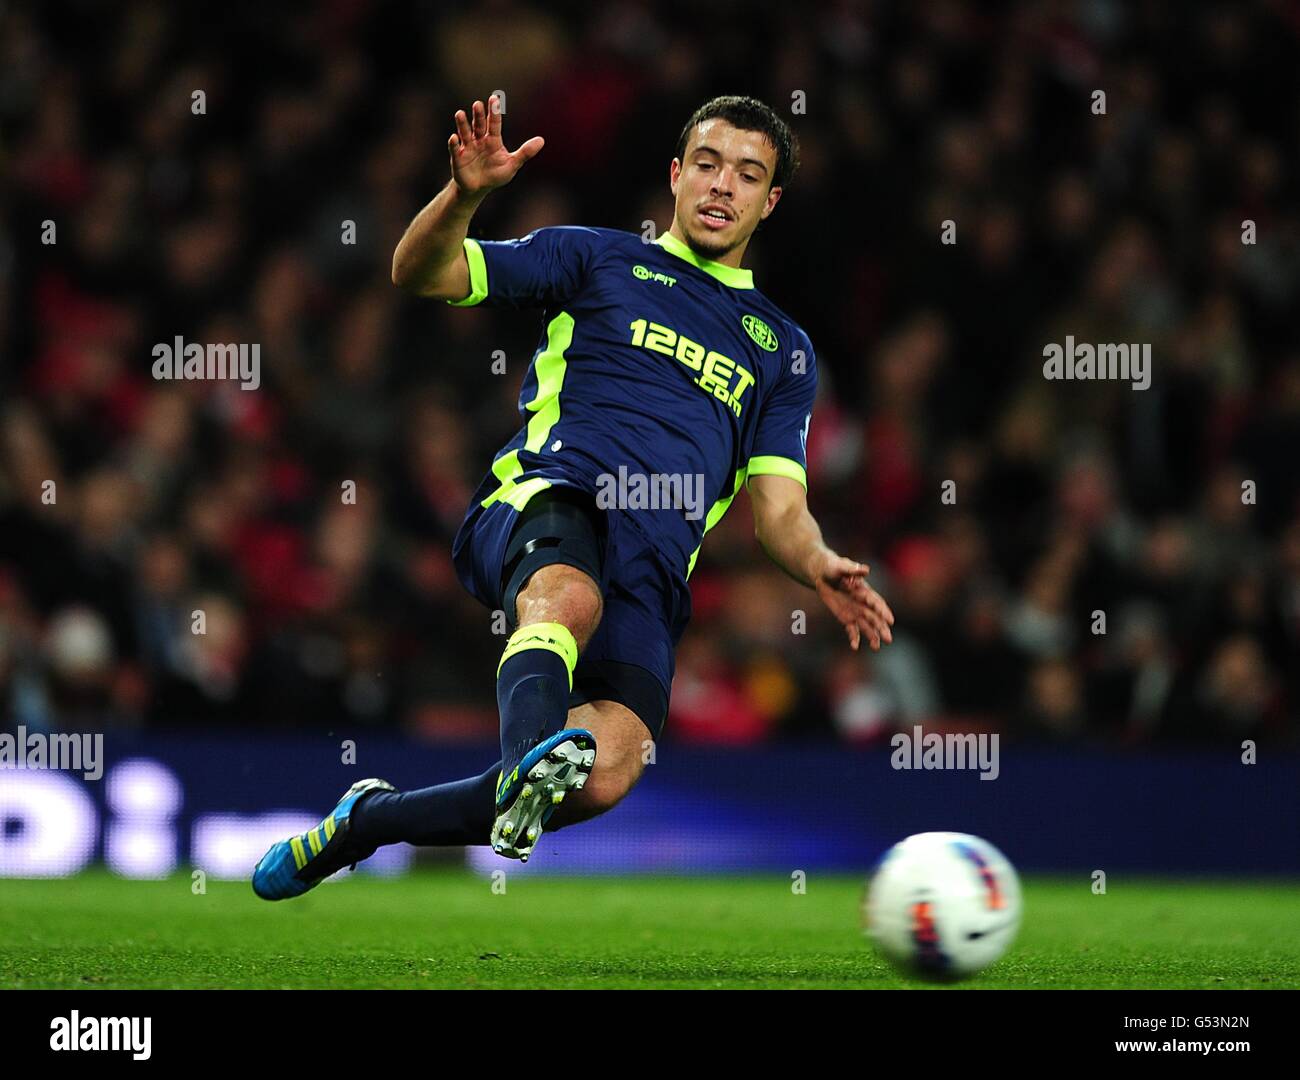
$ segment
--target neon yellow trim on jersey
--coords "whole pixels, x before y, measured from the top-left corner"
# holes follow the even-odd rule
[[[469,270],[471,293],[463,299],[456,301],[446,301],[452,306],[475,306],[488,296],[488,283],[486,263],[479,242],[467,237],[464,241],[463,246]]]
[[[749,482],[755,475],[777,475],[796,480],[807,492],[808,488],[806,470],[802,465],[791,459],[774,455],[764,455],[751,458],[747,467]]]
[[[691,248],[668,231],[654,241],[656,245],[662,246],[665,250],[707,273],[729,287],[740,289],[754,289],[752,272],[747,269],[733,267],[700,257]]]
[[[502,655],[497,671],[498,677],[502,667],[508,659],[521,652],[532,649],[539,649],[556,653],[564,662],[569,676],[569,689],[572,690],[574,670],[578,659],[578,646],[570,630],[562,624],[554,622],[541,622],[521,627],[510,636]]]
[[[736,472],[733,486],[733,490],[731,494],[715,502],[706,515],[704,536],[722,519],[745,482],[747,474],[747,468],[742,468]],[[690,557],[688,564],[687,577],[692,573],[701,547],[697,547]]]
[[[534,453],[540,452],[547,443],[551,430],[560,417],[560,396],[567,368],[566,351],[572,343],[574,318],[566,312],[560,312],[547,325],[547,348],[536,357],[534,368],[537,380],[537,392],[533,400],[525,404],[525,409],[534,414],[528,422],[525,449]],[[524,470],[519,458],[519,448],[503,455],[493,463],[492,470],[501,483],[480,505],[486,507],[499,500],[504,501],[521,512],[531,497],[552,484],[550,479],[535,476],[521,484],[517,482]]]
[[[501,495],[501,500],[509,504],[517,511],[522,512],[525,508],[528,502],[535,494],[552,486],[552,480],[542,477],[534,477],[522,483],[512,485],[507,493]]]

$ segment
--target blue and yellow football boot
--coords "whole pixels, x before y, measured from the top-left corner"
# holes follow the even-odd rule
[[[275,843],[254,868],[251,885],[258,896],[267,900],[278,900],[300,896],[345,866],[353,866],[373,854],[374,848],[362,846],[350,839],[351,814],[360,799],[374,790],[396,791],[392,784],[374,778],[359,781],[351,786],[328,816],[314,829]]]
[[[497,854],[526,862],[543,831],[543,827],[569,791],[581,790],[586,783],[596,759],[596,739],[587,729],[564,729],[545,739],[530,751],[508,777],[502,775],[498,781],[496,797],[496,817],[491,836],[492,847]]]

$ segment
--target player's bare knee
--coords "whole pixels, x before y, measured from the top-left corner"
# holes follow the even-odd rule
[[[593,777],[581,793],[582,803],[594,816],[612,810],[626,795],[632,786],[624,775],[606,773],[598,775],[593,771]]]
[[[588,574],[562,563],[543,567],[532,574],[518,594],[516,604],[517,621],[520,626],[538,622],[559,622],[570,629],[581,648],[598,627],[603,608],[603,599],[597,584]]]
[[[581,790],[571,793],[553,817],[552,829],[591,819],[611,810],[628,794],[639,778],[640,768],[632,762],[620,759],[612,760],[608,758],[602,764],[598,748],[598,758],[589,778]]]
[[[557,809],[550,825],[551,831],[595,818],[613,809],[627,793],[627,789],[592,780],[581,791],[570,794],[561,808]]]

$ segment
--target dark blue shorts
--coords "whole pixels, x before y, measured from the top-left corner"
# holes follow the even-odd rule
[[[515,599],[530,575],[542,566],[557,563],[575,566],[597,581],[604,599],[602,620],[576,665],[569,707],[596,700],[612,700],[626,706],[644,722],[654,740],[659,738],[666,718],[674,667],[674,651],[690,618],[690,590],[663,566],[651,543],[621,511],[598,509],[592,496],[576,488],[557,484],[530,497],[522,512],[502,500],[485,507],[474,503],[454,542],[453,559],[458,575],[469,592],[492,610],[503,610],[512,630],[516,622]]]

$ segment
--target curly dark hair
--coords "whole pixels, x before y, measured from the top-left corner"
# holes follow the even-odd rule
[[[720,118],[739,129],[761,132],[778,152],[778,158],[771,185],[784,188],[793,178],[799,166],[799,152],[798,139],[783,119],[769,106],[753,97],[734,95],[714,97],[695,111],[685,125],[678,139],[675,157],[683,159],[691,131],[700,123],[706,120]]]

